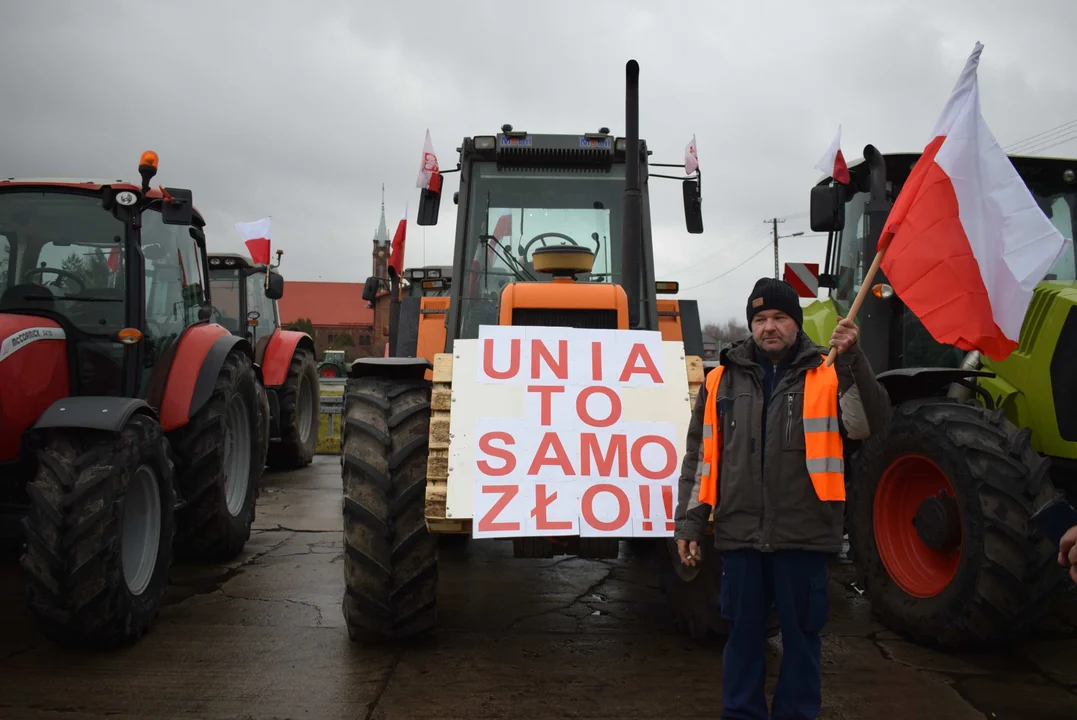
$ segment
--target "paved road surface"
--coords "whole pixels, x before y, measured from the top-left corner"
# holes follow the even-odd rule
[[[151,634],[130,650],[104,655],[62,650],[40,639],[23,609],[17,564],[9,557],[0,562],[0,718],[16,720],[103,718],[161,720],[168,718],[259,719],[610,718],[719,718],[721,649],[685,639],[669,623],[652,572],[627,554],[617,561],[514,560],[506,542],[472,542],[445,550],[441,591],[442,632],[436,639],[402,648],[366,649],[348,641],[339,605],[342,592],[339,468],[335,457],[320,456],[313,468],[297,473],[267,475],[255,533],[244,555],[228,566],[176,567],[168,604]],[[834,568],[831,617],[824,645],[824,718],[998,718],[1077,719],[1077,603],[1064,604],[1045,637],[1005,655],[947,656],[911,645],[873,623],[844,566]],[[768,688],[773,689],[778,656],[775,650]]]

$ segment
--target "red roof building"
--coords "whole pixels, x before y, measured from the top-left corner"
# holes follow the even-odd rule
[[[374,346],[374,334],[375,318],[374,311],[363,298],[364,283],[293,281],[286,280],[283,297],[277,303],[282,327],[308,319],[313,326],[316,349],[319,359],[326,349],[343,349],[349,359],[375,354],[375,349],[380,350],[381,345]]]

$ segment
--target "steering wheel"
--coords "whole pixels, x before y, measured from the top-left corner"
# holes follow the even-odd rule
[[[564,234],[557,232],[546,232],[535,236],[524,246],[519,246],[518,251],[521,258],[527,258],[527,252],[533,244],[541,240],[543,247],[547,246],[545,239],[547,237],[557,237],[565,240],[572,245],[578,246],[578,243],[572,238]]]
[[[26,281],[29,276],[47,273],[54,273],[60,276],[71,279],[79,286],[76,294],[80,294],[86,290],[86,286],[83,280],[77,275],[66,270],[48,267],[32,268],[23,273],[23,280]],[[57,286],[55,282],[52,286]]]

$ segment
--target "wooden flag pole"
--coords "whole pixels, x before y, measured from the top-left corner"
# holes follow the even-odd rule
[[[884,247],[877,252],[871,265],[865,276],[864,280],[850,310],[848,319],[854,320],[865,298],[867,293],[872,286],[872,282],[881,264],[882,259],[889,244],[889,241]],[[838,354],[838,349],[832,346],[824,365],[828,367],[832,366]]]

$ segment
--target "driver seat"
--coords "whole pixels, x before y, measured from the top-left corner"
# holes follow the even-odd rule
[[[8,309],[42,310],[55,311],[55,298],[52,292],[45,286],[32,283],[23,283],[10,286],[0,297],[0,307]]]

